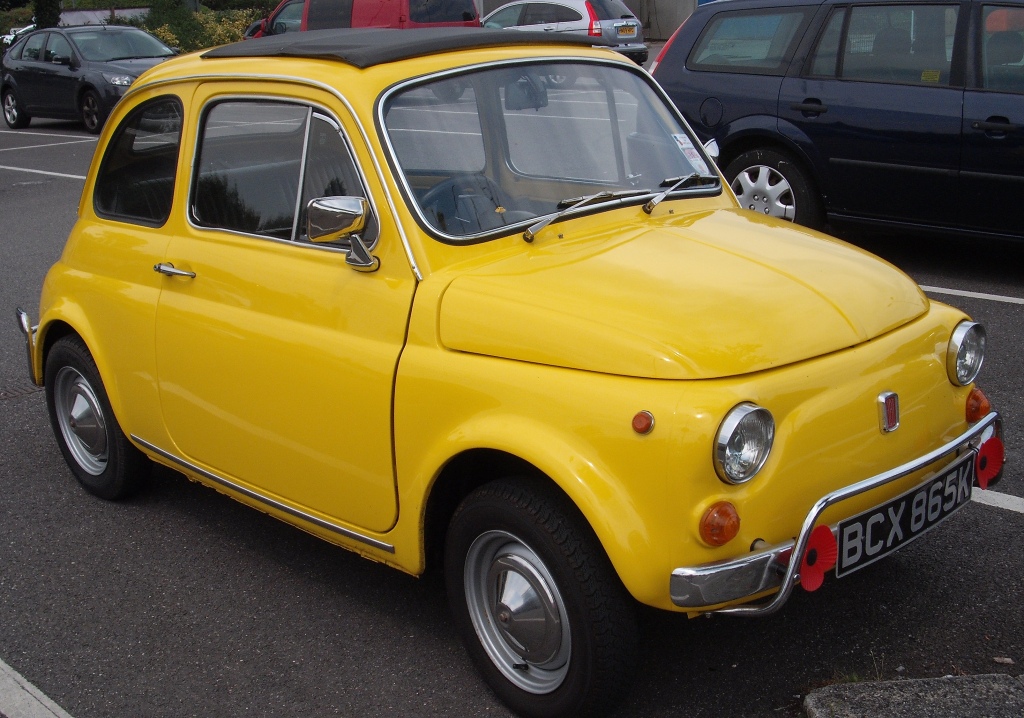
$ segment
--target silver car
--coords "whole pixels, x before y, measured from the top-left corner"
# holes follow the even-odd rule
[[[641,65],[648,60],[648,49],[644,43],[641,23],[621,0],[553,0],[541,2],[534,0],[519,0],[497,8],[482,20],[484,26],[491,28],[586,34],[618,43],[613,48]]]

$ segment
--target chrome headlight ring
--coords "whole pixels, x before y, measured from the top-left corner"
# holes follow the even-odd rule
[[[966,386],[972,383],[976,378],[981,369],[984,360],[986,345],[986,331],[980,323],[965,320],[960,322],[954,330],[947,346],[946,366],[948,378],[955,386]]]
[[[731,484],[741,484],[750,480],[760,471],[767,459],[773,445],[775,425],[773,417],[769,411],[750,402],[743,402],[732,408],[722,422],[716,435],[713,458],[715,470],[722,481]]]

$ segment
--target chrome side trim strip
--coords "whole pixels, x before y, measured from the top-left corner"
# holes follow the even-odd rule
[[[235,492],[242,494],[290,515],[343,536],[366,544],[383,551],[394,554],[396,550],[394,546],[309,514],[207,471],[132,434],[132,440],[189,471],[200,475]]]
[[[25,336],[26,340],[26,344],[28,367],[30,380],[37,386],[42,386],[42,382],[35,376],[34,360],[35,339],[38,326],[32,326],[30,316],[18,306],[16,313],[20,329]]]
[[[882,473],[827,494],[816,502],[805,517],[801,530],[795,542],[787,542],[743,557],[691,567],[676,568],[670,578],[670,598],[676,606],[696,610],[703,607],[743,599],[778,586],[778,591],[767,604],[741,605],[714,610],[710,612],[756,617],[774,613],[786,602],[798,579],[800,559],[806,549],[817,519],[828,508],[835,504],[895,481],[923,468],[965,447],[982,436],[991,427],[998,427],[1001,418],[997,412],[991,412],[964,433],[929,453]]]

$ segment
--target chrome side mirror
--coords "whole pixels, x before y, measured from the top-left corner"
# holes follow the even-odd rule
[[[706,152],[717,165],[720,154],[720,149],[715,139],[708,140],[703,146]]]
[[[369,204],[365,198],[351,196],[338,196],[312,199],[307,206],[306,234],[310,242],[321,243],[347,239],[350,245],[346,263],[359,271],[372,272],[379,268],[379,259],[372,255],[358,234],[366,227]]]

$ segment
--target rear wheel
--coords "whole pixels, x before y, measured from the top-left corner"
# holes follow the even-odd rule
[[[592,532],[570,503],[542,485],[527,481],[499,480],[483,486],[465,499],[449,525],[445,557],[445,580],[456,624],[467,649],[491,688],[509,706],[524,716],[600,715],[611,710],[628,688],[636,661],[638,637],[633,604]]]
[[[80,111],[81,119],[87,131],[93,134],[98,134],[102,128],[105,118],[100,99],[97,93],[92,90],[86,90],[83,94],[80,100]]]
[[[20,129],[28,126],[31,119],[29,115],[24,111],[13,90],[8,89],[3,92],[2,99],[4,118],[8,126],[12,129]]]
[[[54,433],[66,462],[82,486],[91,493],[105,499],[114,500],[128,496],[140,487],[150,469],[150,462],[127,438],[117,423],[95,364],[88,350],[78,337],[68,336],[58,340],[47,354],[45,370],[46,400]]]
[[[724,173],[742,207],[761,214],[795,222],[813,228],[820,228],[823,221],[823,213],[821,201],[813,184],[804,170],[789,154],[772,149],[756,149],[739,155],[727,165]]]

